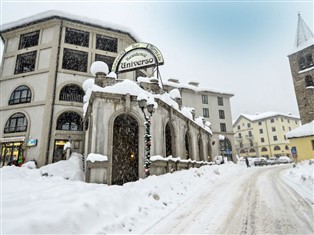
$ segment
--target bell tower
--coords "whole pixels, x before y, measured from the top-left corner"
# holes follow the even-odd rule
[[[314,119],[314,65],[313,61],[314,53],[314,37],[312,32],[306,24],[302,18],[300,14],[298,14],[298,20],[295,43],[293,50],[288,56],[290,64],[290,68],[294,85],[295,92],[297,100],[301,121],[303,125],[310,122]]]

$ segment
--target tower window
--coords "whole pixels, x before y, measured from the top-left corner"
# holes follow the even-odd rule
[[[86,47],[88,47],[89,43],[89,33],[84,31],[79,30],[70,28],[66,28],[65,35],[65,43],[81,46]]]
[[[21,35],[20,40],[19,46],[19,50],[22,49],[32,47],[38,45],[39,37],[39,31],[37,31],[33,32],[24,34]]]
[[[306,68],[305,58],[303,57],[302,56],[299,60],[299,69],[302,70]]]
[[[306,57],[306,67],[310,67],[313,66],[312,54],[311,56],[311,54],[307,54]]]
[[[308,74],[305,78],[305,86],[308,87],[314,87],[314,83],[312,77],[309,75]]]

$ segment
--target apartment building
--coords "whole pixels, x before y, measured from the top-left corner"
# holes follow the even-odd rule
[[[267,112],[263,113],[259,113],[255,115],[250,115],[244,114],[240,115],[233,125],[234,136],[235,140],[235,145],[237,153],[240,157],[268,157],[285,155],[287,156],[291,156],[289,142],[286,136],[286,133],[300,126],[301,122],[299,117],[293,115],[274,112]]]
[[[163,86],[165,90],[169,91],[173,89],[179,89],[183,105],[187,107],[193,107],[195,112],[195,117],[203,116],[205,121],[209,121],[211,124],[211,129],[213,134],[212,139],[212,156],[214,157],[222,154],[230,160],[235,161],[235,153],[236,155],[234,140],[232,122],[232,116],[231,111],[230,98],[234,96],[232,93],[203,87],[199,87],[199,82],[191,82],[188,84],[180,83],[179,79],[170,79],[164,82]],[[224,140],[220,140],[219,136],[225,136]]]
[[[1,118],[0,127],[1,167],[13,161],[13,165],[23,157],[27,160],[36,159],[40,166],[64,159],[63,146],[70,139],[75,152],[83,153],[84,139],[83,111],[82,109],[84,92],[81,87],[85,80],[93,77],[90,72],[90,66],[95,61],[104,61],[111,67],[114,60],[123,49],[137,41],[136,37],[123,27],[119,28],[115,25],[88,19],[56,11],[49,11],[14,22],[2,26],[0,33],[4,46],[0,75],[1,98],[0,111]],[[121,74],[118,78],[135,80],[138,75],[144,76],[152,72],[143,69],[139,71]]]

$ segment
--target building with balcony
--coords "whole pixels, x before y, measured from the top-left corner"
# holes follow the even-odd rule
[[[286,136],[286,133],[300,126],[301,122],[299,117],[293,115],[274,112],[266,112],[253,115],[241,114],[235,122],[234,121],[233,127],[236,151],[239,157],[268,157],[285,155],[287,156],[291,156],[289,142]]]
[[[314,64],[313,60],[314,52],[314,36],[312,31],[308,27],[302,18],[300,14],[298,14],[298,19],[297,30],[294,48],[292,52],[288,55],[293,82],[302,124],[311,123],[314,119]]]

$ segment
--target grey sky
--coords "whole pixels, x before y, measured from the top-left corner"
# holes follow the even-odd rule
[[[274,111],[287,113],[288,112],[298,115],[298,110],[287,55],[293,50],[297,23],[297,17],[298,11],[313,32],[313,1],[293,2],[282,1],[266,2],[247,1],[235,2],[230,1],[204,2],[175,2],[89,1],[22,1],[14,2],[1,0],[1,24],[7,23],[48,10],[61,10],[73,14],[113,23],[129,28],[140,40],[153,44],[160,49],[164,56],[165,64],[160,68],[162,79],[176,78],[183,82],[199,81],[201,86],[231,92],[236,95],[231,99],[233,119],[236,119],[240,113],[252,114],[259,112]]]

